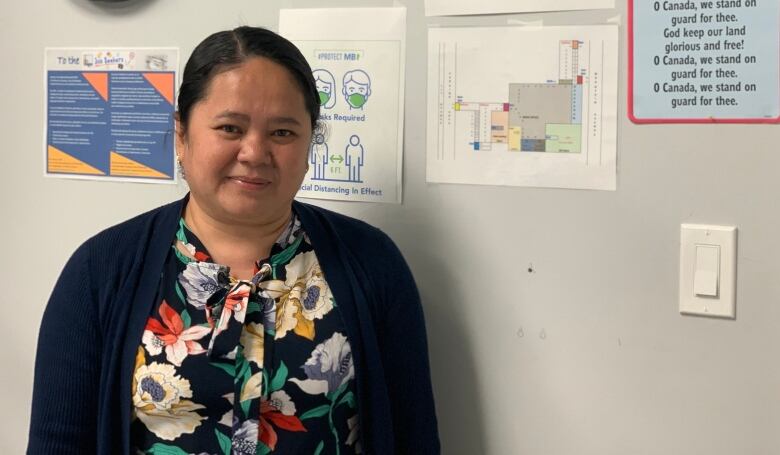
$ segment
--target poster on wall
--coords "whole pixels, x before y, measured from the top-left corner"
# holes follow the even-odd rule
[[[176,75],[178,68],[178,50],[173,48],[46,48],[45,53],[45,134],[44,159],[46,176],[85,179],[163,183],[175,183],[174,122]]]
[[[466,15],[516,13],[540,12],[595,9],[613,9],[615,4],[614,0],[483,0],[479,1],[469,0],[425,0],[425,16]]]
[[[776,0],[751,0],[639,1],[629,0],[629,61],[628,116],[634,123],[780,123],[780,2]]]
[[[616,190],[616,160],[618,28],[612,25],[596,26],[534,27],[436,28],[428,30],[428,69],[427,178],[428,182]]]
[[[405,30],[406,8],[357,8],[353,9],[284,9],[280,11],[279,32],[297,46],[310,64],[320,98],[320,116],[328,128],[314,133],[309,150],[309,169],[297,196],[307,198],[396,203],[401,203]]]

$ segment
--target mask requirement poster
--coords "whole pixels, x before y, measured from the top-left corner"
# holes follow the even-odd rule
[[[328,9],[280,10],[279,32],[298,47],[311,66],[320,99],[321,119],[328,125],[324,131],[315,131],[309,151],[309,169],[297,196],[308,198],[377,202],[401,203],[401,194],[404,80],[403,82],[406,8],[357,8],[353,9]]]

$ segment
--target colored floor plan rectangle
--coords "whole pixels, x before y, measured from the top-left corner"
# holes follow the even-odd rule
[[[582,84],[573,84],[569,81],[561,81],[561,83],[517,83],[509,84],[509,151],[520,151],[572,153],[580,153],[582,129],[581,114]]]

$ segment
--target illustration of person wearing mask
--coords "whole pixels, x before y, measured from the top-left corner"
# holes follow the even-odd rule
[[[348,169],[348,181],[357,182],[362,182],[360,175],[360,170],[364,162],[364,150],[363,146],[360,142],[360,138],[356,135],[352,135],[349,140],[349,143],[345,150],[345,154],[346,158],[345,163]]]
[[[342,92],[351,109],[362,109],[371,93],[371,83],[368,74],[361,70],[354,70],[346,73],[343,78],[343,83]]]
[[[335,104],[336,100],[336,96],[334,96],[335,84],[335,78],[330,72],[324,69],[317,69],[312,72],[317,90],[319,95],[320,106],[326,109],[331,109]]]
[[[323,134],[317,133],[312,136],[312,142],[310,146],[310,164],[313,165],[313,175],[312,179],[317,180],[325,180],[325,171],[328,161],[328,147]]]

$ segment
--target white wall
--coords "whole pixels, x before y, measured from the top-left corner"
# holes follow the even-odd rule
[[[620,78],[618,192],[603,192],[425,184],[426,25],[506,24],[506,17],[425,19],[422,0],[405,0],[408,11],[404,205],[327,203],[323,205],[372,222],[390,234],[404,252],[418,280],[425,306],[441,435],[445,454],[719,455],[780,453],[780,244],[777,240],[780,151],[780,129],[776,126],[699,125],[635,126],[625,119],[625,69]],[[0,41],[5,64],[0,74],[1,179],[2,301],[4,317],[0,318],[0,454],[22,453],[26,444],[35,342],[41,313],[59,270],[77,245],[98,230],[182,195],[185,187],[43,179],[43,47],[48,46],[179,46],[184,61],[194,45],[209,33],[243,24],[276,27],[279,7],[346,6],[390,6],[390,0],[229,0],[147,0],[128,8],[105,10],[83,0],[47,1],[6,2],[0,14]],[[735,225],[739,228],[737,320],[718,320],[680,316],[677,311],[679,226],[683,221]],[[545,24],[602,23],[619,12],[625,18],[624,1],[617,0],[618,10],[527,15],[523,19],[544,19]],[[625,29],[621,35],[621,61],[626,64]]]

